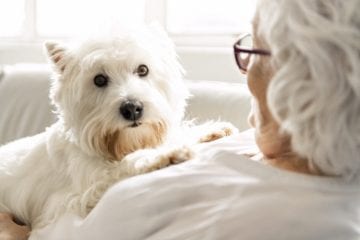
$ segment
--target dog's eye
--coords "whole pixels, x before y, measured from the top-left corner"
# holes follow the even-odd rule
[[[136,71],[136,72],[140,77],[144,77],[148,75],[149,71],[148,67],[146,65],[142,64],[140,65],[139,65]]]
[[[98,87],[103,87],[107,86],[108,82],[108,77],[103,75],[104,74],[99,74],[95,76],[94,79],[94,84]]]

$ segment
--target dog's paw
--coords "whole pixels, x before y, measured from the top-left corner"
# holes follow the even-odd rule
[[[184,162],[194,157],[194,153],[189,147],[185,146],[178,148],[176,148],[170,151],[163,156],[162,157],[164,162],[168,162],[168,165],[176,164]]]
[[[181,146],[183,147],[179,147],[168,149],[149,150],[138,152],[137,157],[132,159],[129,163],[133,162],[134,166],[133,168],[128,168],[128,172],[132,173],[132,175],[151,172],[160,169],[173,165],[181,163],[191,159],[195,156],[193,150],[186,146]],[[141,157],[139,153],[141,153]]]
[[[190,148],[186,146],[181,146],[183,147],[174,148],[170,150],[168,150],[158,156],[157,157],[149,166],[151,170],[155,170],[167,167],[171,165],[178,164],[184,162],[193,158],[194,154],[194,153]]]
[[[199,143],[202,143],[214,141],[221,138],[232,135],[238,132],[238,130],[235,126],[228,122],[215,122],[210,125],[207,132],[199,139]]]

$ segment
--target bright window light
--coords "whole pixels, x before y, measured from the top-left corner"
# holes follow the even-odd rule
[[[12,0],[10,1],[0,1],[0,36],[3,37],[13,37],[21,34],[23,26],[25,6],[25,0]]]
[[[256,0],[180,0],[167,0],[167,9],[166,16],[167,28],[171,33],[180,34],[229,34],[249,31],[256,4]]]
[[[255,8],[256,0],[133,0],[0,0],[0,40],[7,41],[8,37],[22,41],[37,41],[42,38],[63,37],[76,37],[99,32],[105,32],[123,26],[140,23],[146,20],[158,20],[174,38],[186,38],[193,37],[192,40],[198,37],[208,39],[209,35],[214,35],[215,38],[222,37],[227,37],[250,30],[250,24]]]
[[[94,32],[110,25],[113,25],[127,23],[132,23],[132,24],[143,21],[144,17],[144,0],[58,0],[37,0],[37,31],[40,36],[61,36],[65,37],[72,36],[80,36],[80,35]]]

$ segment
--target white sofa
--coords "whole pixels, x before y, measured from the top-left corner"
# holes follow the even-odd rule
[[[47,64],[15,64],[4,66],[0,69],[0,145],[15,139],[36,134],[43,131],[45,128],[55,121],[55,117],[52,112],[48,97],[51,70]],[[196,81],[186,80],[193,97],[189,99],[186,114],[187,119],[196,118],[199,123],[210,119],[230,121],[241,130],[248,128],[247,121],[247,116],[250,109],[250,95],[245,84],[210,81]]]

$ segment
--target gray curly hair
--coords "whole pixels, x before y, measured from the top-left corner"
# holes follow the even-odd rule
[[[284,131],[290,134],[294,151],[307,158],[311,168],[319,170],[326,174],[343,176],[350,178],[360,173],[360,0],[261,0],[258,6],[258,34],[270,47],[273,55],[272,59],[276,72],[269,85],[267,97],[270,110]]]

